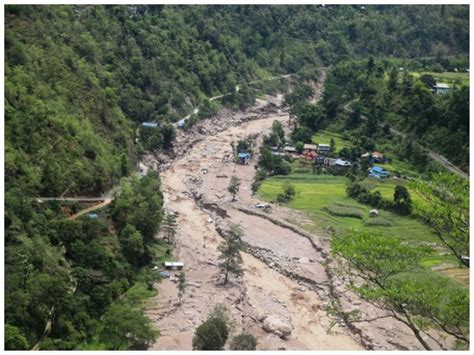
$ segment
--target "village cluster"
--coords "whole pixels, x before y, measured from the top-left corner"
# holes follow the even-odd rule
[[[295,159],[299,159],[320,166],[329,167],[343,171],[348,170],[352,167],[352,163],[339,157],[330,157],[331,149],[330,144],[304,144],[302,152],[300,152],[294,147],[290,145],[286,145],[281,149],[277,147],[272,147],[272,155],[287,156]],[[378,165],[374,165],[369,168],[368,176],[381,179],[390,177],[390,172]],[[382,152],[374,151],[365,153],[360,156],[361,159],[370,158],[372,163],[383,164],[387,162],[387,161]],[[240,164],[249,164],[251,157],[251,152],[239,152],[237,157]]]

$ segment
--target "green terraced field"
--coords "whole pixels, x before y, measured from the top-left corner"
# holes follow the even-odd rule
[[[258,193],[260,198],[269,201],[275,200],[278,193],[280,193],[283,185],[288,182],[295,186],[296,192],[296,197],[288,206],[306,213],[314,223],[312,227],[305,226],[310,230],[318,232],[324,231],[328,227],[333,227],[337,232],[349,228],[365,230],[377,230],[389,236],[393,236],[416,244],[422,242],[439,242],[432,230],[414,218],[401,216],[387,211],[379,210],[379,217],[389,222],[392,226],[366,226],[365,222],[369,219],[368,214],[372,207],[362,204],[346,196],[345,188],[347,179],[344,177],[324,175],[304,174],[293,174],[289,176],[273,177],[264,181]],[[364,218],[338,216],[330,212],[336,206],[343,206],[362,211]],[[379,189],[384,196],[393,198],[394,183],[376,181],[371,178],[370,184],[377,184],[374,189]]]
[[[436,81],[452,84],[459,82],[463,85],[469,86],[469,73],[465,72],[446,72],[442,73],[430,72],[411,72],[412,75],[417,78],[424,74],[428,74],[434,77]]]
[[[348,141],[343,139],[341,134],[324,130],[323,131],[316,133],[318,134],[313,135],[312,140],[313,143],[322,144],[329,144],[332,137],[334,139],[336,146],[336,151],[338,151],[345,147],[349,148],[354,147],[352,143]]]
[[[393,200],[394,190],[397,185],[401,185],[407,187],[411,197],[412,201],[416,203],[421,203],[422,201],[421,197],[407,186],[407,181],[400,179],[380,179],[369,177],[364,180],[364,185],[372,191],[372,192],[379,191],[384,199]]]

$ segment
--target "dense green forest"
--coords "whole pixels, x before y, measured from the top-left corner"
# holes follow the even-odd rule
[[[350,58],[385,57],[397,63],[408,61],[413,68],[431,71],[467,67],[469,47],[469,6],[93,6],[35,6],[7,5],[5,9],[5,297],[6,347],[10,349],[30,349],[41,337],[48,319],[52,320],[51,332],[39,347],[46,349],[143,349],[156,335],[142,314],[140,299],[152,283],[146,269],[165,252],[153,239],[160,224],[162,211],[159,178],[153,174],[142,179],[122,181],[121,193],[97,220],[81,219],[70,221],[58,202],[41,204],[34,202],[37,196],[98,195],[118,184],[123,177],[128,176],[143,149],[169,148],[174,136],[169,124],[185,116],[197,105],[209,105],[208,97],[232,91],[236,84],[281,73],[299,73],[304,76],[321,66],[334,66]],[[465,93],[461,90],[435,103],[437,131],[431,129],[425,138],[430,143],[448,130],[454,145],[464,141],[465,137],[451,136],[455,127],[445,127],[443,120]],[[161,124],[153,144],[134,143],[137,128],[144,121],[155,121]],[[403,96],[401,84],[395,97],[408,102],[410,95]],[[359,66],[346,75],[358,75]],[[329,120],[331,103],[325,108]],[[462,111],[458,122],[465,124]],[[384,85],[379,77],[375,85]],[[407,126],[415,131],[423,127]],[[459,163],[465,165],[465,154]],[[118,322],[131,327],[118,327]]]
[[[162,201],[159,178],[155,173],[151,173],[141,179],[133,178],[121,182],[121,190],[109,208],[99,213],[100,218],[94,219],[87,216],[74,220],[67,219],[58,202],[51,202],[35,208],[31,201],[15,199],[8,195],[6,217],[7,221],[5,269],[6,279],[5,310],[6,324],[6,349],[30,349],[41,337],[48,318],[53,321],[50,335],[40,345],[40,349],[74,349],[78,346],[107,349],[144,349],[153,338],[154,331],[141,310],[141,299],[151,292],[154,278],[149,272],[151,263],[164,255],[166,251],[154,238],[162,219]]]

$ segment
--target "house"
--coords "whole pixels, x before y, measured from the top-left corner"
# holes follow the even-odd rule
[[[351,163],[348,161],[341,159],[336,159],[335,163],[334,161],[334,166],[342,167],[347,168],[347,167],[351,167]]]
[[[301,158],[308,160],[314,161],[317,157],[318,156],[315,150],[304,150],[301,155]]]
[[[445,83],[436,83],[433,87],[433,92],[435,92],[437,94],[444,94],[449,92],[449,85]]]
[[[385,163],[386,160],[383,154],[377,151],[373,151],[375,152],[372,152],[372,158],[374,162],[379,163]]]
[[[186,120],[184,117],[182,120],[181,118],[181,120],[177,122],[177,126],[180,128],[184,128]]]
[[[361,155],[361,158],[367,158],[371,156],[372,157],[372,161],[376,163],[382,163],[382,164],[386,162],[386,159],[382,153],[377,151],[374,151],[371,153],[368,152]]]
[[[156,128],[158,127],[158,123],[152,122],[143,122],[142,125],[142,127],[152,128]]]
[[[303,151],[304,152],[310,152],[314,151],[315,153],[317,150],[317,145],[313,144],[304,144]]]
[[[323,156],[319,156],[319,154],[316,158],[315,162],[320,165],[324,164],[325,161],[325,157]]]
[[[287,146],[283,148],[284,153],[287,155],[294,156],[298,156],[298,153],[295,148],[290,146]]]
[[[375,209],[373,209],[369,211],[369,217],[377,217],[378,215],[378,211]]]
[[[282,156],[285,155],[284,153],[280,152],[278,147],[276,146],[275,146],[271,148],[271,152],[272,150],[271,154],[274,155]]]
[[[319,155],[323,155],[325,156],[329,155],[330,151],[330,145],[328,144],[319,144],[317,147],[317,152]]]
[[[335,164],[335,162],[339,159],[331,158],[326,158],[328,157],[324,158],[324,165],[329,166],[334,166]]]
[[[88,216],[89,219],[98,219],[98,214],[96,213],[89,213]]]
[[[181,262],[164,262],[163,264],[166,270],[182,270],[184,266],[185,265]]]
[[[242,153],[238,153],[238,162],[241,164],[249,164],[250,159],[251,157],[250,153],[246,152],[240,152]]]
[[[377,178],[385,178],[390,176],[390,173],[383,168],[384,167],[377,166],[373,166],[373,167],[369,169],[369,176]]]

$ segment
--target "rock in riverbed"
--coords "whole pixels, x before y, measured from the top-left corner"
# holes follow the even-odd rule
[[[263,329],[269,333],[273,333],[277,335],[281,338],[284,339],[291,335],[291,325],[287,322],[275,315],[269,315],[264,319],[263,324]]]

